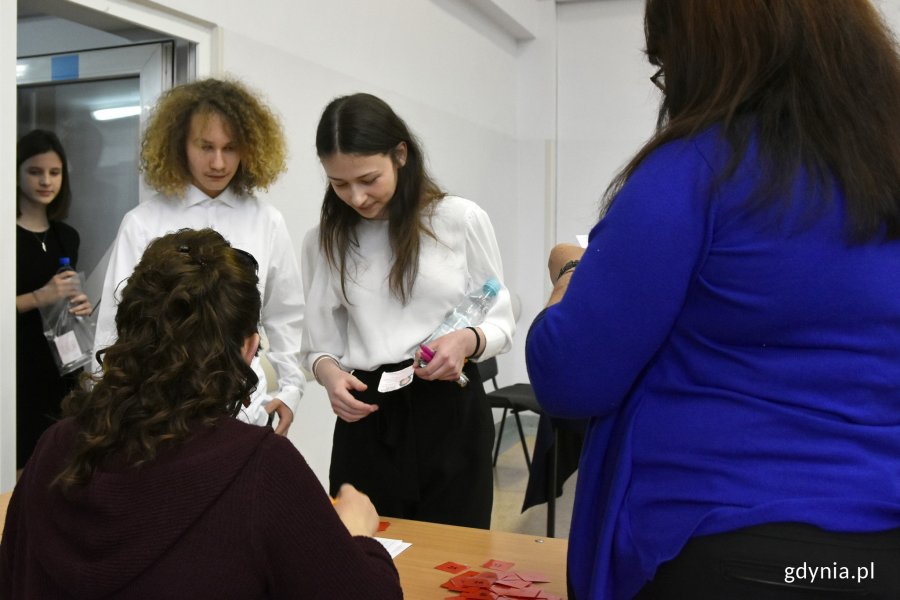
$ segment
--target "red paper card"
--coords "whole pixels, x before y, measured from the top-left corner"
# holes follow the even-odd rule
[[[465,573],[461,573],[455,577],[451,577],[447,583],[441,586],[456,592],[462,591],[464,587],[463,582],[467,577],[475,577],[479,573],[476,571],[466,571]]]
[[[486,561],[482,566],[486,568],[502,571],[507,571],[514,566],[514,563],[510,562],[493,559]]]
[[[489,591],[488,589],[480,588],[465,588],[461,593],[460,597],[469,600],[494,600],[497,596]]]
[[[521,572],[516,572],[521,579],[532,582],[549,582],[550,580],[547,576],[542,573],[538,572],[523,572],[519,571]]]
[[[531,582],[519,579],[511,580],[498,580],[494,585],[494,587],[500,587],[504,589],[520,589],[525,588],[531,586]]]
[[[386,521],[380,521],[379,524],[377,531],[381,532],[387,530],[390,525],[390,522]]]
[[[454,574],[458,574],[466,570],[467,566],[457,563],[450,561],[448,561],[439,565],[433,568],[440,570],[450,573]]]
[[[490,578],[479,575],[476,576],[467,577],[462,580],[461,583],[463,587],[486,588],[490,588],[496,578]]]
[[[504,592],[504,595],[511,598],[538,598],[541,592],[540,588],[532,587],[520,589],[510,589]]]

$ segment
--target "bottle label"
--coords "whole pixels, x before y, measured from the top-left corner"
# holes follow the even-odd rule
[[[83,354],[80,348],[74,331],[71,330],[54,338],[54,342],[62,365],[66,365],[80,358]]]

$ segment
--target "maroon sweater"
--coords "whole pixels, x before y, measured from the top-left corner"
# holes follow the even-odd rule
[[[48,485],[60,470],[77,431],[71,419],[55,424],[41,439],[12,496],[0,549],[0,598],[116,598],[141,599],[190,598],[243,599],[268,598],[341,599],[345,598],[388,599],[402,598],[398,575],[389,554],[372,538],[350,536],[305,460],[288,440],[265,428],[250,426],[232,419],[223,419],[179,447],[161,453],[157,459],[139,468],[103,468],[67,499]]]

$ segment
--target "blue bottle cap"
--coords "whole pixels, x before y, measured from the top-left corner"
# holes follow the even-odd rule
[[[502,287],[501,283],[495,278],[491,278],[485,282],[482,288],[485,294],[491,297],[497,295]]]

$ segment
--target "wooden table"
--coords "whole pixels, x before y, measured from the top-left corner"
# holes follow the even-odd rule
[[[566,562],[567,540],[437,524],[383,517],[390,525],[386,531],[376,534],[381,537],[401,539],[413,545],[395,558],[405,597],[418,600],[441,599],[458,595],[439,586],[454,575],[433,568],[448,561],[464,564],[474,571],[488,571],[482,565],[491,558],[515,563],[511,571],[538,571],[548,576],[551,582],[535,584],[544,590],[566,599]]]
[[[487,571],[481,565],[492,558],[515,563],[511,571],[538,571],[548,576],[550,582],[535,584],[545,590],[566,599],[566,562],[567,540],[444,525],[384,517],[390,524],[387,530],[376,535],[387,538],[401,539],[413,544],[395,559],[405,597],[418,600],[441,599],[456,595],[440,586],[454,575],[433,568],[448,561],[464,564],[474,571]],[[4,523],[11,492],[0,493],[0,524]]]
[[[6,517],[7,509],[9,503],[11,498],[12,493],[11,491],[0,494],[0,539],[2,539],[2,533],[4,526]]]

